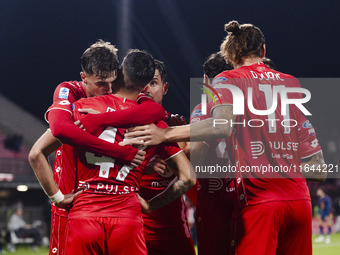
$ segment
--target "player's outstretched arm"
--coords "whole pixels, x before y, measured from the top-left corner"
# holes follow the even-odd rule
[[[144,145],[157,145],[163,142],[197,141],[213,140],[218,138],[229,137],[232,133],[231,121],[235,122],[237,117],[233,115],[233,109],[232,105],[224,105],[216,107],[213,111],[213,117],[199,122],[188,125],[179,126],[164,128],[159,128],[152,124],[150,125],[141,126],[128,129],[128,133],[124,136],[131,139],[119,144],[123,145],[132,144],[140,144],[143,142]]]
[[[151,212],[158,209],[163,206],[164,206],[177,198],[182,195],[192,187],[196,184],[196,176],[192,166],[187,158],[183,152],[180,153],[169,159],[167,162],[171,168],[175,171],[178,177],[175,181],[170,184],[166,190],[157,196],[153,198],[148,202],[142,201],[141,204],[144,212],[146,213]]]
[[[103,130],[107,127],[112,126],[118,128],[123,128],[154,123],[163,120],[165,117],[165,111],[163,107],[152,99],[146,96],[141,96],[139,102],[141,103],[135,107],[120,111],[115,111],[96,114],[91,114],[90,109],[79,109],[80,112],[85,113],[89,113],[80,120],[81,124],[87,132],[92,133],[92,134],[99,130]]]
[[[64,195],[60,191],[58,186],[55,182],[53,177],[53,173],[49,163],[47,157],[60,146],[60,142],[56,138],[52,136],[51,132],[48,130],[39,138],[33,146],[29,154],[29,161],[32,168],[40,184],[45,192],[56,206],[66,208],[80,192]]]
[[[78,149],[81,149],[100,154],[105,156],[117,158],[124,160],[130,163],[133,161],[139,150],[131,146],[120,146],[116,144],[111,143],[101,139],[83,130],[75,125],[71,114],[65,111],[61,110],[52,110],[49,114],[49,122],[53,136],[59,139],[62,138],[61,141],[74,147]]]
[[[308,158],[302,160],[301,165],[301,170],[303,174],[307,181],[322,182],[326,180],[327,176],[327,172],[324,168],[325,163],[322,151],[321,151]]]

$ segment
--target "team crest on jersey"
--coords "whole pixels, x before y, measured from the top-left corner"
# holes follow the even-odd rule
[[[68,99],[69,91],[69,89],[67,88],[62,87],[59,92],[59,96],[58,96],[59,98]]]
[[[192,113],[191,118],[197,117],[198,116],[202,116],[202,112],[199,108],[198,110],[196,110]]]
[[[224,77],[220,77],[215,79],[214,80],[212,84],[212,86],[213,86],[218,83],[223,82],[228,80],[228,79]]]
[[[305,128],[312,128],[312,125],[309,120],[307,120],[303,123],[302,127]]]

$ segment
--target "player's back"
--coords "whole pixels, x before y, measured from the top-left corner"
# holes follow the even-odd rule
[[[309,194],[305,179],[300,172],[301,155],[299,149],[298,125],[301,121],[302,115],[299,109],[294,104],[286,107],[286,115],[281,115],[281,103],[285,88],[300,88],[299,82],[293,77],[270,69],[264,64],[257,63],[250,66],[246,66],[222,73],[214,79],[213,86],[221,95],[223,104],[233,104],[234,109],[241,106],[240,111],[233,126],[234,133],[232,137],[234,153],[234,163],[238,168],[244,181],[247,197],[250,204],[276,200],[309,199]],[[301,98],[298,93],[289,93],[287,98]],[[233,96],[227,86],[238,93],[238,97]],[[274,112],[264,111],[272,108],[276,110]],[[273,104],[277,97],[277,105]],[[241,90],[243,97],[239,95]],[[242,105],[245,110],[242,112]]]
[[[137,168],[133,168],[130,164],[111,158],[85,151],[77,151],[77,180],[79,184],[79,188],[87,189],[75,199],[73,207],[77,210],[71,210],[70,218],[77,216],[77,212],[80,208],[83,216],[84,211],[90,215],[99,214],[103,217],[112,217],[116,214],[123,218],[123,211],[127,217],[136,217],[140,215],[141,209],[135,193],[139,189],[139,185],[145,166],[152,156],[157,153],[163,157],[167,157],[169,150],[167,145],[149,147],[145,148],[146,152],[145,159]],[[134,107],[138,104],[134,101],[112,95],[89,98],[80,100],[74,103],[74,113],[75,119],[81,119],[81,115],[78,110],[80,108],[91,108],[100,112],[118,111]],[[120,128],[108,127],[104,130],[100,130],[95,133],[98,137],[112,143],[118,143],[124,140],[125,128]],[[157,126],[166,127],[165,123],[160,122]]]

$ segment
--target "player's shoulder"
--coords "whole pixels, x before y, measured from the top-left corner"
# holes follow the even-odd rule
[[[198,117],[202,116],[202,105],[201,103],[197,105],[196,105],[192,111],[190,117],[190,119],[197,117]]]
[[[55,92],[58,96],[58,98],[60,98],[67,99],[70,94],[78,94],[84,91],[84,89],[81,83],[82,82],[74,81],[66,81],[61,83],[56,87]]]
[[[78,90],[83,88],[81,83],[83,82],[75,81],[65,81],[58,84],[57,88],[65,87],[65,88]]]
[[[81,105],[88,104],[95,104],[99,103],[104,102],[108,99],[106,98],[112,96],[110,95],[104,95],[102,96],[98,96],[92,97],[82,98],[76,101],[76,103]],[[115,99],[110,99],[113,100]]]

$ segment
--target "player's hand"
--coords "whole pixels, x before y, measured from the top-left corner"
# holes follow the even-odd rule
[[[186,123],[185,117],[183,116],[181,116],[177,114],[170,114],[172,115],[166,118],[166,123],[168,123],[168,126],[174,126],[185,125]]]
[[[75,121],[74,124],[85,131],[86,131],[93,134],[93,133],[99,129],[100,129],[100,124],[97,120],[96,118],[96,114],[100,114],[100,112],[91,108],[84,108],[82,109],[78,109],[78,111],[87,115],[85,116],[80,120]]]
[[[141,205],[142,211],[144,213],[150,213],[153,211],[150,208],[149,202],[148,202],[144,199],[137,193],[136,193],[138,198]]]
[[[78,109],[79,112],[86,114],[99,114],[100,112],[91,108],[81,108],[83,109]]]
[[[163,174],[165,174],[165,172],[167,165],[165,161],[159,158],[160,157],[156,155],[156,156],[151,159],[148,164],[144,172],[144,174],[151,174],[155,172],[162,175]]]
[[[128,129],[126,134],[125,135],[126,138],[130,138],[119,144],[121,145],[146,145],[144,146],[153,145],[157,145],[165,141],[164,134],[165,136],[166,129],[161,128],[157,127],[154,123],[149,125],[139,126],[131,128]]]
[[[69,207],[73,201],[75,197],[76,197],[85,190],[80,190],[76,192],[77,193],[71,192],[71,193],[64,196],[64,200],[63,200],[60,202],[55,204],[55,206],[60,207],[58,208],[69,209]]]
[[[131,164],[133,167],[137,167],[144,161],[146,152],[142,150],[138,150],[138,151],[131,163]]]

